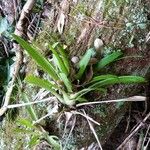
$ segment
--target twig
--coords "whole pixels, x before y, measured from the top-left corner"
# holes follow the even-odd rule
[[[92,122],[98,125],[100,125],[100,123],[96,121],[92,118],[87,115],[84,115],[84,114],[77,111],[70,111],[74,114],[77,114],[82,116],[86,118]]]
[[[110,103],[123,102],[128,102],[132,101],[130,102],[137,101],[145,101],[146,99],[146,97],[142,96],[135,96],[131,97],[122,99],[110,100],[100,101],[92,102],[88,102],[75,105],[77,106],[75,107],[79,107],[87,105],[101,104],[104,103]]]
[[[145,145],[143,150],[148,150],[148,146],[150,142],[150,138],[149,138],[147,143],[146,146]]]
[[[53,117],[51,116],[58,112],[58,105],[55,105],[48,113],[35,121],[33,121],[33,125],[37,124],[43,120],[44,119],[48,117]],[[56,98],[55,97],[55,99],[56,99]]]
[[[146,132],[142,145],[142,148],[144,148],[144,146],[146,139],[148,136],[148,134],[150,130],[150,123],[149,125]]]
[[[50,101],[55,100],[56,100],[56,97],[50,97],[48,98],[44,98],[46,99],[39,100],[32,102],[25,103],[21,104],[14,104],[6,106],[7,109],[15,108],[20,107],[22,107],[35,104],[38,103],[49,101],[52,100]]]
[[[129,114],[127,119],[127,123],[125,131],[126,134],[129,128],[131,116],[131,105],[129,109]]]
[[[90,128],[94,135],[97,141],[98,145],[100,149],[101,150],[103,150],[100,142],[98,137],[92,124],[88,118],[86,117],[88,123]],[[84,115],[88,116],[87,115],[83,109],[83,111]]]
[[[1,116],[7,111],[7,107],[9,103],[11,95],[13,90],[14,84],[20,68],[20,66],[22,62],[22,54],[21,47],[17,44],[13,43],[15,44],[13,45],[15,50],[16,58],[14,70],[14,73],[11,81],[9,82],[7,91],[6,92],[6,93],[3,106],[0,109],[0,116]],[[33,6],[35,2],[35,0],[27,0],[27,1],[24,6],[21,13],[19,20],[16,26],[15,31],[14,33],[19,36],[22,36],[23,34],[24,29],[23,24],[26,17],[26,15],[28,15],[33,7]]]
[[[66,139],[65,144],[63,148],[63,150],[65,150],[68,143],[70,137],[74,129],[76,121],[76,116],[74,116],[71,129],[70,130],[67,138]]]
[[[124,146],[136,133],[143,125],[147,120],[150,116],[150,111],[143,120],[134,130],[123,142],[117,149],[117,150],[121,150]]]

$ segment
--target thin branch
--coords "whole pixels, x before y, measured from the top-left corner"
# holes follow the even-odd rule
[[[70,137],[74,129],[76,121],[76,116],[74,116],[71,129],[70,130],[67,138],[66,139],[65,144],[63,148],[63,150],[65,150],[68,143]]]
[[[145,101],[146,99],[146,97],[142,96],[135,96],[131,97],[122,99],[110,100],[101,101],[91,102],[81,103],[76,105],[76,107],[79,107],[87,105],[101,104],[104,103],[110,103],[123,102],[127,102],[140,101]]]
[[[87,115],[84,115],[84,114],[77,111],[70,111],[74,114],[77,114],[82,116],[86,118],[92,122],[98,125],[100,125],[100,123],[96,121],[92,118]]]
[[[97,134],[96,133],[94,128],[92,124],[88,118],[86,117],[88,123],[90,128],[94,135],[96,140],[97,140],[98,145],[100,149],[101,150],[103,150],[100,142]],[[83,111],[84,115],[88,116],[87,115],[83,109]]]
[[[148,134],[150,130],[150,123],[149,125],[146,132],[142,145],[142,148],[144,148],[144,146],[146,139],[148,136]]]
[[[123,142],[117,149],[117,150],[121,150],[128,141],[132,138],[143,125],[147,120],[150,116],[150,111],[143,120],[133,131]]]
[[[48,98],[44,98],[46,99],[39,100],[32,102],[25,103],[19,104],[14,104],[6,106],[7,109],[15,108],[20,107],[22,107],[35,104],[48,101],[56,100],[56,97],[50,97]]]

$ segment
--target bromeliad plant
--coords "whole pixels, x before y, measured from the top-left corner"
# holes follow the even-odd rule
[[[52,45],[48,45],[49,50],[52,52],[52,61],[47,60],[33,45],[31,45],[27,42],[18,36],[14,35],[13,34],[14,39],[20,44],[22,48],[24,48],[27,52],[40,67],[45,72],[50,76],[50,80],[48,80],[42,79],[33,75],[30,75],[25,78],[26,82],[27,81],[31,84],[35,85],[50,91],[61,103],[70,107],[76,104],[77,103],[79,103],[87,101],[85,97],[84,96],[88,93],[92,91],[104,91],[108,85],[111,85],[121,83],[125,84],[130,83],[136,83],[145,82],[145,78],[138,76],[118,76],[109,74],[96,76],[96,71],[102,70],[104,68],[111,63],[115,61],[120,57],[122,56],[122,52],[121,51],[117,51],[110,54],[103,58],[91,67],[93,67],[93,72],[94,72],[91,78],[81,86],[80,85],[79,91],[73,83],[81,83],[81,81],[84,77],[88,67],[90,67],[88,65],[92,58],[95,54],[95,49],[93,48],[88,49],[84,56],[82,58],[76,66],[76,72],[73,79],[71,76],[71,67],[70,63],[69,58],[64,48],[58,42]]]

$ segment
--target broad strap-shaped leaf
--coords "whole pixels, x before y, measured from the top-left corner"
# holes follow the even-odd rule
[[[97,88],[109,85],[111,85],[115,84],[120,83],[118,77],[112,77],[114,78],[110,78],[100,81],[99,81],[95,83],[88,87],[93,88]]]
[[[40,67],[52,77],[52,79],[57,80],[58,80],[58,77],[54,69],[54,66],[41,54],[37,51],[35,47],[32,46],[27,42],[18,36],[14,34],[13,35],[14,39],[21,45],[21,47],[25,49],[28,53]]]
[[[66,67],[68,72],[70,71],[70,66],[68,57],[67,53],[63,47],[60,45],[62,44],[58,44],[56,47],[60,54],[65,66]]]
[[[146,82],[145,78],[138,76],[120,76],[119,78],[118,76],[120,83],[141,83]]]
[[[64,83],[68,91],[68,92],[72,92],[72,85],[70,81],[67,77],[66,74],[62,73],[59,74],[61,79]]]
[[[95,53],[94,48],[91,48],[87,50],[87,51],[79,62],[78,67],[79,65],[79,70],[76,76],[77,79],[80,79],[85,71],[86,68],[93,54]]]
[[[56,60],[57,58],[57,64],[60,71],[61,72],[65,73],[67,76],[69,73],[65,65],[64,64],[63,59],[62,61],[61,55],[59,55],[55,49],[50,45],[49,44],[49,48],[52,52],[55,57]]]
[[[84,95],[93,90],[95,88],[86,88],[78,92],[74,93],[70,95],[70,99],[76,99],[80,98]]]
[[[100,60],[101,61],[97,64],[96,69],[99,70],[103,68],[107,65],[108,65],[113,62],[117,60],[117,58],[118,58],[122,55],[124,54],[120,51],[116,51],[118,52],[113,52],[113,53],[107,56]]]
[[[137,76],[122,76],[118,77],[114,77],[110,78],[100,81],[99,81],[95,83],[88,87],[93,88],[100,87],[116,84],[118,83],[123,84],[121,83],[126,84],[139,83],[146,82],[146,81],[143,77]]]
[[[26,77],[25,80],[31,84],[33,84],[39,87],[43,88],[47,90],[50,90],[51,91],[53,87],[57,86],[55,85],[54,85],[47,80],[42,79],[38,77],[32,76],[34,75],[30,75]]]
[[[80,98],[76,98],[76,102],[83,103],[84,102],[88,102],[87,99],[86,99],[82,97],[78,97]]]
[[[79,100],[77,99],[83,98],[81,97],[88,93],[92,91],[99,91],[105,93],[106,93],[106,89],[102,88],[94,87],[96,88],[86,88],[76,93],[70,95],[70,99],[74,99]]]
[[[55,85],[48,81],[43,79],[41,79],[32,75],[29,76],[28,76],[24,79],[27,81],[31,84],[35,85],[48,90],[55,96],[57,97],[55,98],[58,98],[60,102],[64,103],[63,102],[63,98],[58,94],[57,93],[53,88],[58,89],[60,88],[55,84]]]
[[[91,83],[103,80],[110,78],[118,77],[116,75],[106,74],[108,75],[103,75],[97,76],[92,79],[90,83]]]

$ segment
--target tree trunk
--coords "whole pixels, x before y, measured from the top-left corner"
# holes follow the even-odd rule
[[[69,50],[70,58],[77,56],[81,57],[86,51],[88,48],[93,47],[93,43],[96,38],[99,37],[104,41],[104,54],[106,54],[110,51],[121,49],[125,56],[134,56],[132,57],[124,58],[113,65],[109,67],[109,71],[121,75],[132,75],[130,74],[145,76],[146,73],[150,66],[150,54],[148,48],[150,42],[147,36],[149,29],[147,25],[149,13],[147,9],[150,4],[150,2],[146,1],[145,2],[131,0],[130,2],[124,1],[126,0],[120,1],[92,0],[72,0],[74,1],[65,0],[54,2],[49,0],[44,9],[43,16],[48,18],[44,21],[45,32],[41,32],[37,38],[36,43],[40,47],[44,47],[43,39],[47,42],[52,42],[51,36],[55,37],[59,41],[67,45],[67,50]],[[101,124],[100,126],[93,124],[93,126],[100,140],[101,144],[104,144],[116,126],[120,121],[127,110],[130,103],[124,103],[102,104],[91,106],[85,106],[79,109],[80,111],[84,109],[89,116]],[[86,119],[78,114],[75,125],[67,144],[66,149],[79,149],[83,148],[88,149],[93,149],[98,145],[95,138],[90,128]],[[115,99],[127,97],[140,94],[138,91],[138,86],[132,85],[118,85],[110,87],[107,95],[98,100]],[[74,123],[70,121],[70,123],[67,127],[65,135],[64,134],[64,120],[62,116],[59,122],[59,126],[62,122],[63,127],[58,126],[58,122],[56,121],[57,128],[52,127],[55,134],[57,133],[64,145],[68,136],[70,129]],[[96,98],[96,94],[91,95],[90,101],[94,101]]]

